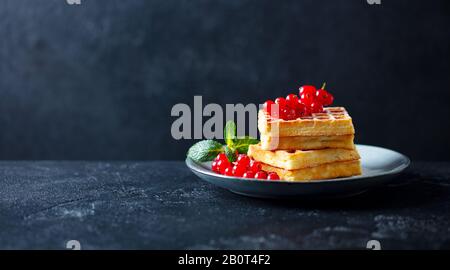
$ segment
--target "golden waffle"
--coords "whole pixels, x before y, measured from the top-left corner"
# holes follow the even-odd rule
[[[248,151],[248,156],[252,157],[255,160],[269,165],[287,170],[297,170],[299,169],[313,167],[324,164],[342,161],[358,160],[360,157],[356,150],[342,149],[332,149],[310,150],[305,151],[301,150],[292,151],[278,150],[274,151],[262,150],[260,144],[257,145],[250,145]]]
[[[262,150],[298,150],[296,149],[307,150],[320,149],[331,148],[354,149],[354,135],[325,136],[303,136],[281,137],[273,137],[269,135],[261,134],[260,138]]]
[[[271,166],[266,164],[262,164],[262,169],[269,172],[275,172],[279,175],[280,179],[290,181],[301,181],[308,182],[316,180],[336,178],[343,177],[347,177],[356,175],[360,175],[362,172],[360,162],[358,159],[353,161],[349,161],[330,163],[314,167],[301,169],[297,170],[286,170]]]
[[[260,110],[258,116],[258,128],[261,134],[269,135],[275,137],[298,136],[326,136],[349,135],[354,134],[354,129],[351,117],[343,107],[325,107],[323,113],[314,113],[309,117],[304,117],[293,120],[272,119],[264,110]]]

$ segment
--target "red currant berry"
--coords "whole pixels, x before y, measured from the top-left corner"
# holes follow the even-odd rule
[[[273,172],[270,172],[267,177],[268,180],[280,180],[280,178],[277,173]]]
[[[307,107],[299,100],[298,100],[296,108],[296,114],[297,118],[304,116],[305,111],[305,107]]]
[[[334,101],[334,96],[332,94],[328,93],[328,99],[326,103],[323,104],[326,106],[332,105],[332,104]]]
[[[272,105],[275,103],[271,100],[267,100],[264,104],[264,108],[267,113],[271,114]]]
[[[280,110],[280,119],[286,120],[287,116],[286,117],[287,111],[287,110],[288,109],[284,108]]]
[[[281,110],[285,107],[286,107],[287,104],[286,99],[282,97],[278,97],[275,101],[275,103],[279,105],[279,110]]]
[[[280,110],[278,105],[277,104],[275,108],[275,106],[270,107],[272,108],[270,109],[274,111],[271,111],[270,116],[271,118],[278,119],[280,118]]]
[[[215,159],[217,161],[221,160],[225,160],[228,161],[227,157],[225,153],[219,153]]]
[[[312,112],[310,106],[305,106],[304,111],[304,117],[308,117],[312,115]]]
[[[300,96],[300,100],[305,106],[309,106],[314,102],[315,98],[315,92],[314,94],[306,93],[302,93]]]
[[[212,165],[211,167],[213,172],[218,173],[219,173],[219,168],[217,162],[218,164],[218,161],[214,161],[213,160]]]
[[[238,177],[242,177],[245,172],[246,172],[246,168],[238,165],[234,165],[236,166],[233,166],[232,171],[233,175]]]
[[[288,108],[290,107],[283,109],[283,114],[284,118],[282,119],[287,120],[293,120],[297,118],[297,114],[295,109],[293,108]]]
[[[251,171],[255,174],[260,171],[261,171],[262,166],[260,162],[253,160],[251,160],[249,168],[250,172]]]
[[[227,160],[219,160],[217,163],[218,169],[220,174],[224,174],[226,169],[226,168],[231,167],[231,163]]]
[[[288,105],[291,108],[296,108],[298,100],[298,96],[294,94],[289,94],[286,98],[287,107]]]
[[[233,171],[233,167],[230,166],[228,167],[224,170],[224,175],[229,176],[234,176]]]
[[[322,113],[323,111],[323,107],[320,103],[316,102],[313,102],[310,106],[311,112],[314,113]]]
[[[334,99],[334,97],[329,93],[326,90],[320,89],[316,92],[316,101],[324,105],[324,106],[328,106],[332,104]]]
[[[264,171],[260,171],[256,173],[255,176],[256,179],[262,179],[266,180],[267,178],[267,173]]]
[[[302,103],[300,99],[299,100],[298,98],[297,103],[295,108],[301,111],[303,111],[305,107],[305,104]]]
[[[243,154],[239,154],[237,160],[237,165],[242,167],[246,169],[247,169],[247,168],[250,164],[250,159],[247,155]]]
[[[299,95],[305,94],[314,95],[315,95],[316,91],[316,88],[313,86],[309,85],[305,85],[299,88]]]
[[[244,173],[243,177],[246,178],[254,178],[255,174],[255,173],[251,171],[248,171]]]

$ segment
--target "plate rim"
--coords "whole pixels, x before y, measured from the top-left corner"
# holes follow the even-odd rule
[[[410,166],[411,162],[410,158],[403,154],[394,150],[382,147],[370,145],[360,144],[355,144],[356,147],[365,147],[376,148],[393,152],[401,156],[405,161],[405,163],[389,171],[369,176],[363,176],[361,175],[348,177],[328,179],[317,180],[307,181],[286,181],[288,180],[271,181],[256,179],[248,179],[239,177],[220,175],[202,167],[196,162],[190,158],[186,156],[185,162],[186,166],[191,170],[206,176],[217,177],[215,178],[226,179],[248,183],[255,183],[278,184],[283,184],[294,185],[298,184],[307,185],[311,185],[327,183],[345,182],[347,183],[353,181],[366,180],[370,180],[373,178],[396,175],[402,172]]]

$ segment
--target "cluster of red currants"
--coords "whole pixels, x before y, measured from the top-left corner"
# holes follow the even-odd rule
[[[278,97],[275,101],[267,100],[264,104],[264,109],[269,113],[271,117],[286,120],[293,120],[302,117],[311,116],[312,113],[319,113],[323,112],[323,107],[331,105],[333,103],[334,97],[330,93],[325,90],[325,83],[318,91],[314,86],[306,85],[299,88],[299,96],[290,93],[286,98]],[[272,110],[274,104],[278,105],[278,110]]]
[[[231,163],[227,157],[224,153],[220,153],[214,160],[212,164],[212,170],[217,173],[228,176],[231,176],[247,178],[254,178],[262,180],[280,180],[278,174],[274,172],[267,173],[261,169],[261,163],[252,159],[248,156],[244,154],[239,154],[237,158],[236,162]]]

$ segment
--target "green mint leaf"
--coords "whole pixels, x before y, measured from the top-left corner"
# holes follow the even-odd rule
[[[227,146],[231,147],[233,146],[233,142],[236,137],[236,129],[237,131],[236,124],[232,121],[228,121],[225,126],[224,131],[224,139]]]
[[[188,151],[187,156],[193,160],[197,162],[201,162],[212,161],[219,153],[223,152],[223,145],[220,143],[216,141],[212,140],[203,140],[193,145]]]
[[[245,136],[245,137],[236,138],[233,143],[235,149],[241,154],[247,154],[249,145],[254,144],[258,144],[259,142],[259,140],[255,138],[249,136]]]
[[[237,157],[236,154],[236,150],[231,147],[227,146],[225,146],[225,153],[229,161],[232,162],[236,161]]]

